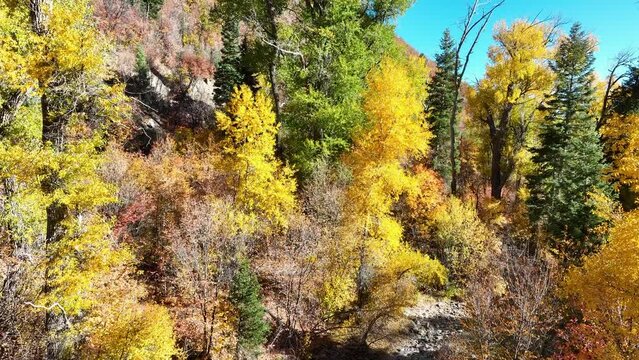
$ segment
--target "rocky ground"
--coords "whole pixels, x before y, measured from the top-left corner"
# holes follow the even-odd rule
[[[465,315],[464,307],[462,303],[448,299],[435,299],[425,296],[420,299],[416,305],[405,310],[408,325],[398,334],[389,339],[389,343],[380,344],[381,346],[372,348],[333,342],[327,337],[325,343],[319,345],[311,358],[315,360],[435,360],[437,354],[444,346],[449,345],[453,337],[462,333],[461,326],[461,321]],[[297,359],[292,355],[276,354],[272,353],[270,357],[264,357],[260,359]]]
[[[411,323],[404,337],[393,348],[394,352],[392,358],[396,360],[428,360],[435,359],[436,352],[454,335],[461,333],[461,320],[464,315],[464,308],[462,303],[446,299],[442,300],[437,300],[425,298],[419,301],[417,305],[406,310],[406,315],[410,319]]]

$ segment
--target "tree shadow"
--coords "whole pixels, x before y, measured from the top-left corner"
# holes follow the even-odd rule
[[[392,355],[383,350],[373,349],[366,345],[351,343],[340,343],[327,338],[324,338],[317,341],[313,346],[311,355],[311,359],[316,360],[351,360],[355,359],[378,360],[390,360],[395,358]]]
[[[437,351],[421,351],[418,353],[404,355],[396,352],[392,352],[393,349],[381,350],[383,349],[374,349],[366,345],[350,343],[339,343],[326,338],[314,345],[311,355],[311,359],[316,360],[432,360],[436,359]]]

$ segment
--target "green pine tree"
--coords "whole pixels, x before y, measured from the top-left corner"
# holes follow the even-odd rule
[[[150,87],[150,69],[147,58],[144,51],[142,47],[139,47],[136,52],[136,59],[135,70],[136,74],[131,83],[134,87],[136,92],[142,96],[139,97],[144,97]]]
[[[425,107],[427,112],[427,120],[429,121],[434,137],[431,143],[432,155],[432,166],[444,179],[446,184],[450,184],[452,173],[450,154],[451,143],[450,138],[450,120],[454,102],[455,86],[455,45],[448,29],[446,29],[440,42],[440,48],[441,52],[435,56],[437,70],[432,80],[429,85],[429,95],[426,101]]]
[[[235,87],[241,85],[243,81],[243,77],[240,64],[241,56],[239,37],[239,21],[234,17],[230,17],[224,23],[222,30],[222,34],[223,44],[221,61],[218,65],[216,73],[216,84],[217,88],[214,95],[214,98],[219,107],[224,104],[230,99]]]
[[[596,127],[596,120],[590,110],[594,97],[593,77],[594,45],[578,23],[571,28],[569,36],[562,40],[551,66],[556,75],[555,89],[548,103],[548,114],[541,128],[540,136],[541,144],[539,148],[534,149],[533,161],[539,169],[529,180],[531,193],[529,207],[531,220],[541,225],[550,236],[551,245],[566,261],[573,261],[595,249],[601,241],[591,230],[602,221],[593,211],[593,207],[588,200],[588,194],[595,190],[607,190],[602,178],[603,162],[603,153]]]
[[[237,347],[237,354],[254,354],[265,341],[269,331],[269,327],[264,318],[265,310],[261,302],[261,287],[255,274],[251,271],[249,262],[245,259],[239,260],[239,266],[233,278],[231,287],[230,300],[237,312],[237,334],[238,338]]]

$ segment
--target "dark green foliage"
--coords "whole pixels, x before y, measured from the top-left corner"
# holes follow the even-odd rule
[[[239,20],[249,27],[249,31],[260,35],[242,38],[240,49],[240,60],[238,66],[233,65],[233,69],[238,69],[242,76],[242,82],[254,87],[256,83],[255,74],[269,74],[269,67],[277,63],[275,47],[273,45],[277,43],[277,18],[282,12],[287,4],[287,0],[246,0],[242,1],[232,0],[219,0],[211,14],[212,18],[235,19]],[[238,34],[231,34],[237,37],[233,44],[237,43]],[[232,82],[237,80],[233,75]]]
[[[372,21],[379,22],[384,22],[397,17],[403,14],[416,0],[365,0],[367,1],[362,1],[364,12]]]
[[[366,74],[381,58],[382,54],[399,54],[399,48],[396,44],[393,26],[386,23],[387,16],[401,13],[409,1],[385,1],[365,2],[350,0],[310,1],[302,9],[300,21],[282,30],[283,43],[291,44],[290,49],[298,50],[302,54],[283,56],[279,74],[288,97],[282,111],[284,154],[295,166],[302,177],[308,176],[321,159],[332,161],[350,147],[353,131],[366,125],[361,103]],[[386,14],[378,21],[373,4]]]
[[[230,99],[235,87],[243,84],[243,77],[240,64],[241,56],[239,37],[239,21],[234,17],[229,17],[224,23],[222,30],[222,37],[223,41],[222,56],[220,63],[218,64],[215,76],[215,81],[217,88],[215,91],[214,98],[218,106],[225,104]]]
[[[265,342],[270,328],[264,319],[265,310],[261,302],[261,287],[255,274],[251,271],[249,262],[245,259],[240,259],[238,266],[232,281],[230,295],[230,300],[237,312],[238,351],[249,353],[253,353]]]
[[[145,105],[141,110],[154,113],[165,109],[165,103],[155,91],[151,87],[151,73],[147,58],[142,47],[138,47],[136,54],[135,75],[128,81],[126,90],[128,94],[135,97]],[[147,133],[143,137],[148,138]]]
[[[252,27],[256,26],[259,27],[268,28],[265,24],[271,21],[269,12],[269,6],[272,7],[271,11],[275,14],[279,14],[286,8],[287,0],[244,0],[240,1],[236,0],[219,0],[216,4],[213,13],[213,17],[225,17],[223,18],[233,17],[244,20],[247,20],[247,25]]]
[[[600,240],[592,231],[602,220],[593,213],[593,206],[588,200],[588,193],[597,190],[606,191],[606,184],[602,181],[603,161],[603,153],[596,127],[596,121],[590,110],[594,98],[593,81],[593,44],[578,24],[571,27],[570,36],[560,42],[559,48],[551,67],[556,74],[555,89],[548,103],[548,114],[541,126],[541,146],[534,150],[533,161],[538,168],[536,173],[529,178],[531,194],[529,205],[531,220],[542,225],[551,237],[551,246],[560,252],[565,260],[576,260],[582,255],[589,253],[599,245]]]
[[[271,60],[271,47],[256,39],[243,38],[241,45],[241,65],[240,70],[243,77],[243,83],[248,85],[255,89],[258,85],[257,82],[256,75],[261,74],[268,74],[269,64]]]
[[[639,67],[632,66],[628,71],[626,75],[626,79],[622,85],[614,91],[611,99],[612,105],[612,110],[616,113],[623,115],[634,113],[639,113]]]
[[[146,56],[143,49],[141,47],[137,49],[136,56],[136,63],[135,68],[136,74],[133,80],[135,86],[137,90],[141,93],[147,91],[150,85],[150,70]]]
[[[137,4],[143,14],[146,14],[149,18],[156,19],[163,5],[164,0],[133,0],[132,3]]]
[[[454,103],[455,89],[455,44],[447,29],[444,33],[440,43],[441,52],[435,56],[437,66],[437,70],[432,80],[429,85],[429,94],[425,106],[428,115],[427,119],[431,127],[434,137],[431,142],[432,156],[432,166],[444,179],[446,184],[450,184],[452,173],[450,157],[450,120],[452,113]]]

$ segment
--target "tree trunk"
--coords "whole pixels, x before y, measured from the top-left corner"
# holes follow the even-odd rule
[[[457,167],[455,153],[456,146],[455,135],[455,128],[457,116],[458,108],[458,99],[459,89],[457,89],[454,98],[453,110],[452,115],[450,119],[449,125],[450,129],[450,152],[451,174],[451,193],[456,196],[457,193]]]
[[[278,121],[280,112],[279,94],[277,90],[276,78],[277,72],[277,62],[279,55],[279,51],[277,47],[273,47],[272,54],[269,65],[269,78],[270,78],[272,94],[274,102],[274,108]],[[267,33],[274,46],[278,44],[278,40],[276,20],[276,10],[272,0],[264,0],[264,3],[267,16],[267,24],[268,28]]]
[[[43,93],[40,100],[42,116],[42,135],[41,139],[43,144],[51,143],[56,151],[64,150],[63,119],[52,116],[50,103],[51,85],[45,87],[43,83],[40,83]],[[60,335],[66,325],[62,317],[48,310],[45,316],[45,328],[47,333],[46,352],[46,359],[58,359],[63,348],[63,341]],[[46,213],[45,251],[48,255],[50,245],[60,240],[63,233],[61,223],[66,216],[67,210],[65,205],[55,202],[47,206]],[[29,5],[31,26],[35,34],[42,36],[48,32],[48,16],[53,4],[52,0],[30,0]],[[54,173],[42,181],[42,191],[46,194],[53,194],[60,186],[60,178]],[[43,290],[45,295],[53,290],[50,285],[50,270],[48,264],[45,268],[45,282]]]
[[[264,0],[264,4],[267,16],[267,34],[272,44],[272,52],[270,57],[268,74],[274,106],[274,110],[276,118],[276,123],[281,123],[280,98],[277,85],[277,64],[279,56],[278,41],[276,18],[276,10],[272,0]],[[278,131],[276,144],[277,152],[281,154],[282,150],[281,137],[281,133]]]
[[[493,137],[491,143],[491,197],[494,199],[501,199],[503,183],[502,178],[501,164],[503,147],[503,141],[501,131],[497,131]]]
[[[57,152],[63,151],[64,147],[63,124],[62,120],[51,116],[49,109],[49,103],[47,94],[48,90],[46,88],[41,98],[42,116],[43,131],[42,132],[42,144],[51,143]],[[46,222],[45,251],[48,257],[51,245],[59,241],[62,237],[64,231],[61,224],[66,216],[68,210],[66,206],[56,201],[50,204],[46,209]],[[45,318],[45,327],[48,334],[47,341],[47,359],[58,359],[60,353],[63,349],[63,343],[60,335],[65,328],[66,324],[61,315],[55,313],[51,311],[47,311]],[[53,173],[43,180],[42,185],[43,192],[48,195],[52,194],[61,187],[60,180],[57,173]],[[45,270],[45,275],[44,294],[48,294],[53,290],[50,284],[51,278],[50,267],[47,263]]]
[[[0,135],[11,123],[15,117],[16,112],[25,100],[26,96],[22,91],[16,91],[10,94],[9,96],[0,108]]]
[[[359,264],[357,272],[356,284],[357,302],[357,308],[362,309],[366,302],[367,295],[366,286],[366,277],[365,273],[366,261],[366,254],[365,249],[363,245],[361,245],[359,251]]]
[[[30,0],[29,6],[30,14],[30,19],[32,28],[34,32],[38,35],[44,35],[47,31],[48,12],[49,12],[52,6],[52,0]]]
[[[461,37],[455,54],[455,90],[453,108],[450,120],[451,134],[451,149],[450,158],[452,170],[451,177],[451,194],[457,194],[457,176],[455,152],[455,133],[454,129],[458,113],[458,105],[462,83],[471,55],[475,47],[489,20],[496,9],[503,5],[505,0],[501,0],[482,13],[476,21],[474,16],[477,15],[477,9],[486,4],[481,4],[479,0],[474,0],[472,4],[469,8],[463,24]],[[461,54],[462,48],[466,40],[471,40],[468,37],[478,25],[477,29],[471,44],[468,48],[463,62],[461,62]]]
[[[9,242],[12,246],[10,258],[12,260],[6,262],[9,264],[5,272],[4,280],[0,287],[0,297],[3,306],[14,305],[19,302],[19,286],[24,268],[24,261],[19,258],[19,254],[24,248],[27,243],[26,239],[19,235],[20,231],[14,232],[14,223],[10,221],[6,225],[6,232]],[[15,177],[11,176],[3,181],[3,187],[2,200],[0,200],[0,206],[6,209],[13,209],[16,205],[15,196],[18,186]]]
[[[510,119],[510,115],[514,105],[509,103],[501,110],[499,124],[495,126],[493,117],[489,116],[488,122],[490,127],[491,153],[491,197],[498,200],[502,198],[502,189],[510,173],[504,173],[502,166],[503,150]],[[509,97],[512,92],[512,87],[513,86],[509,85],[507,93]]]

